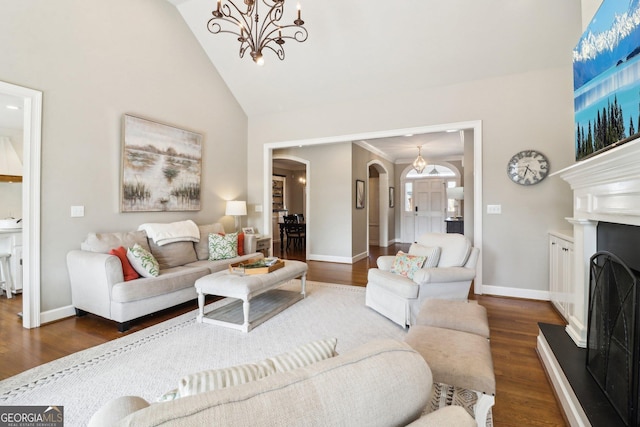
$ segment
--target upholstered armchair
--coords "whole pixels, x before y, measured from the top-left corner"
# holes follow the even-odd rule
[[[473,247],[468,239],[460,234],[427,233],[419,237],[409,250],[408,257],[400,253],[395,256],[380,256],[377,261],[378,268],[369,268],[366,292],[366,305],[405,328],[414,324],[418,311],[425,299],[430,298],[457,300],[466,300],[473,280],[476,274],[475,270],[479,255],[479,249]],[[414,260],[416,256],[425,257],[424,263],[411,269],[407,267],[407,259]]]

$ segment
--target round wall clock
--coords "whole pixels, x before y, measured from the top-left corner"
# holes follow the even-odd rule
[[[533,150],[524,150],[515,154],[509,161],[507,167],[507,173],[510,179],[514,182],[521,185],[531,185],[536,184],[543,180],[547,175],[549,170],[549,163],[546,157],[540,152]]]

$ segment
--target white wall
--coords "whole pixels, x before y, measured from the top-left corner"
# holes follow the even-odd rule
[[[42,275],[42,310],[47,311],[72,304],[65,258],[69,250],[78,248],[88,232],[132,230],[144,222],[167,222],[190,218],[199,223],[218,221],[224,214],[225,200],[245,197],[247,183],[246,164],[247,118],[204,53],[175,7],[167,2],[152,0],[73,1],[30,0],[25,2],[3,2],[0,19],[0,72],[0,80],[43,91],[42,178]],[[203,134],[202,210],[194,213],[119,213],[119,193],[121,150],[121,120],[124,113],[130,113],[198,132]],[[85,205],[85,217],[70,218],[70,205]],[[233,218],[224,217],[226,227],[233,227]]]

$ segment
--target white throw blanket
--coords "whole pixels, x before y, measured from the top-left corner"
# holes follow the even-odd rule
[[[149,238],[151,238],[159,247],[169,243],[181,241],[186,241],[199,242],[200,238],[200,232],[198,226],[191,220],[169,223],[149,223],[141,224],[138,228],[138,230],[144,230]]]

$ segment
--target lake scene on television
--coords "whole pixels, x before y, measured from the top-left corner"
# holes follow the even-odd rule
[[[575,127],[575,146],[576,160],[581,160],[619,144],[638,137],[640,130],[640,0],[605,0],[600,7],[573,51]]]

